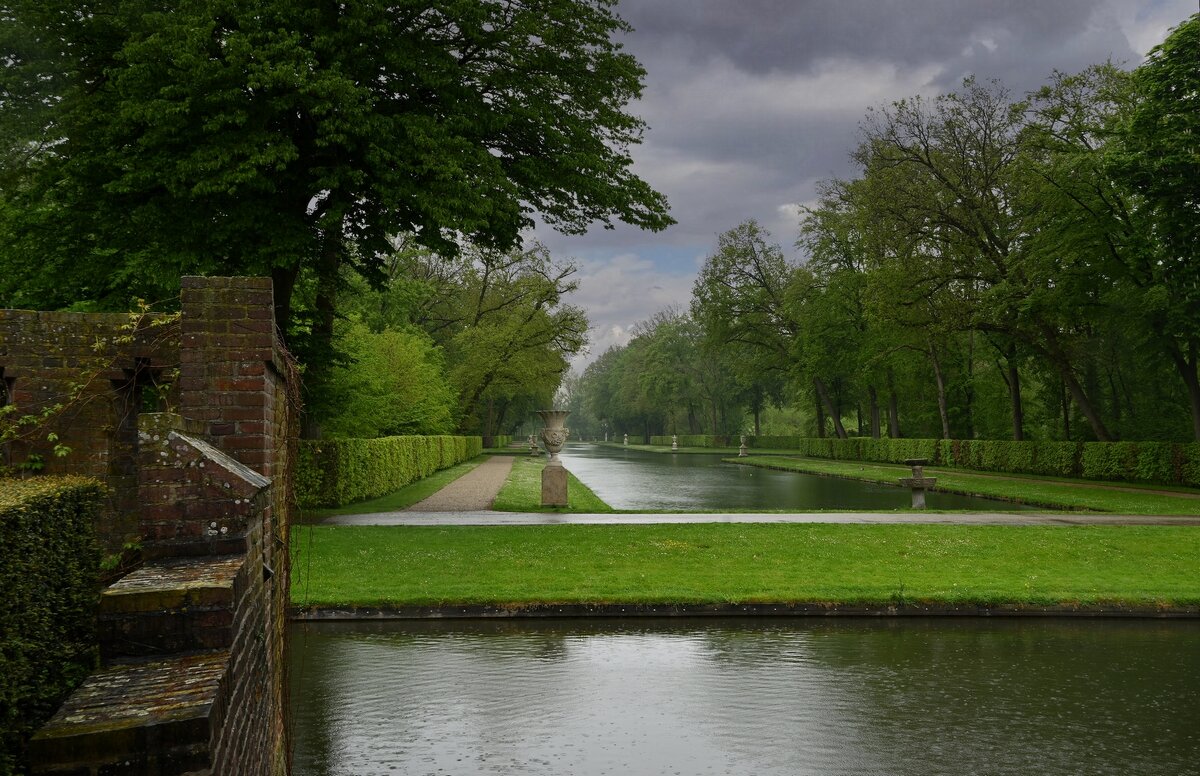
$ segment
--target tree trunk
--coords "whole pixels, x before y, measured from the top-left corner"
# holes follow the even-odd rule
[[[1197,369],[1198,362],[1197,343],[1194,339],[1189,345],[1187,357],[1181,350],[1176,343],[1172,342],[1168,348],[1169,354],[1187,390],[1192,417],[1194,439],[1200,442],[1200,380]]]
[[[901,438],[901,433],[898,415],[898,401],[894,381],[894,375],[890,367],[887,374],[889,392],[888,411],[888,419],[889,437],[895,439]]]
[[[1024,441],[1023,424],[1023,411],[1020,379],[1018,367],[1009,359],[1007,368],[1013,427],[1013,441]]]
[[[871,438],[878,439],[881,435],[880,410],[876,388],[872,383],[868,385],[870,413],[870,428]]]
[[[945,386],[939,358],[935,347],[930,340],[928,350],[934,370],[937,392],[937,401],[942,429],[942,439],[951,439],[949,423]]]
[[[824,439],[826,437],[825,416],[824,410],[819,395],[815,395],[815,401],[816,421],[818,438]]]
[[[825,385],[818,376],[813,378],[817,395],[825,410],[832,419],[837,438],[842,439],[847,439],[847,434],[839,416],[832,402]]]
[[[292,311],[291,299],[299,270],[299,265],[291,267],[274,267],[271,272],[273,292],[275,321],[278,329],[285,338],[285,344]]]
[[[966,370],[965,402],[966,438],[971,439],[976,438],[973,415],[975,394],[974,385],[974,355],[975,333],[972,329],[969,334]]]
[[[1060,379],[1060,397],[1063,421],[1064,441],[1071,441],[1070,402],[1070,395],[1064,381]]]
[[[1040,348],[1057,369],[1067,390],[1089,423],[1098,441],[1113,441],[1112,436],[1101,419],[1100,415],[1073,373],[1069,361],[1057,343],[1057,336],[1049,326],[1041,325],[1042,332],[1045,337],[1045,347]]]

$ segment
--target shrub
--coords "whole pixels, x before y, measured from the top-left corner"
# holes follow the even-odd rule
[[[0,773],[10,773],[20,766],[28,739],[54,712],[61,702],[96,667],[97,653],[95,613],[98,591],[100,552],[94,536],[94,523],[104,495],[102,484],[88,478],[44,478],[0,481],[0,588],[5,592],[0,598]]]
[[[384,495],[435,472],[479,455],[482,451],[481,436],[401,436],[370,439],[307,440],[301,442],[295,476],[295,484],[298,503],[302,508],[335,507]]]

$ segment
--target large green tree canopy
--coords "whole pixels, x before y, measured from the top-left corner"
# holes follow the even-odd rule
[[[644,124],[625,109],[641,92],[644,70],[613,38],[628,27],[612,10],[609,0],[221,0],[15,0],[0,7],[0,37],[7,55],[0,92],[0,263],[0,304],[61,307],[83,299],[122,308],[133,294],[154,299],[171,296],[182,273],[271,274],[282,324],[290,319],[292,291],[307,274],[316,279],[318,325],[332,332],[332,298],[339,273],[347,263],[368,277],[376,276],[390,236],[404,231],[443,255],[454,255],[464,241],[495,250],[513,247],[536,215],[566,233],[618,219],[651,230],[671,224],[664,198],[631,172],[630,146],[639,142]]]

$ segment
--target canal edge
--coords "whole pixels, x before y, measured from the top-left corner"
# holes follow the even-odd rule
[[[1168,607],[1125,607],[1116,605],[966,606],[903,604],[849,605],[817,603],[754,603],[750,604],[567,604],[411,606],[389,607],[325,606],[293,607],[289,612],[290,621],[297,622],[376,620],[462,619],[614,618],[735,617],[1004,617],[1046,617],[1140,619],[1200,619],[1200,606]]]

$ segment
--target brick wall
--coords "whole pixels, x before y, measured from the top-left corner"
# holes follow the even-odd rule
[[[142,536],[146,564],[103,592],[100,611],[105,667],[90,678],[36,737],[34,773],[159,774],[205,770],[214,776],[287,774],[285,625],[289,598],[288,543],[290,466],[294,458],[297,376],[276,336],[269,278],[183,278],[176,349],[130,343],[117,354],[131,365],[133,400],[123,400],[115,381],[95,388],[95,395],[59,434],[74,449],[87,450],[69,464],[104,479],[139,506],[134,530]],[[60,320],[57,313],[0,313],[0,376],[13,379],[12,401],[26,407],[36,399],[29,386],[45,383],[47,393],[70,378],[32,360],[42,337],[67,342],[63,370],[77,369],[90,336],[122,326],[127,316],[74,316]],[[135,401],[138,374],[178,363],[177,414],[138,413]]]
[[[117,551],[124,542],[137,534],[137,418],[144,386],[171,371],[178,361],[178,327],[147,325],[156,318],[147,316],[135,330],[128,314],[96,314],[0,310],[0,379],[5,384],[0,400],[15,406],[17,415],[38,415],[57,404],[65,405],[42,427],[0,447],[0,465],[22,464],[34,457],[42,459],[44,473],[90,475],[106,482],[111,493],[96,525],[98,538],[109,552]],[[66,456],[56,456],[47,435],[54,434],[71,450]]]

